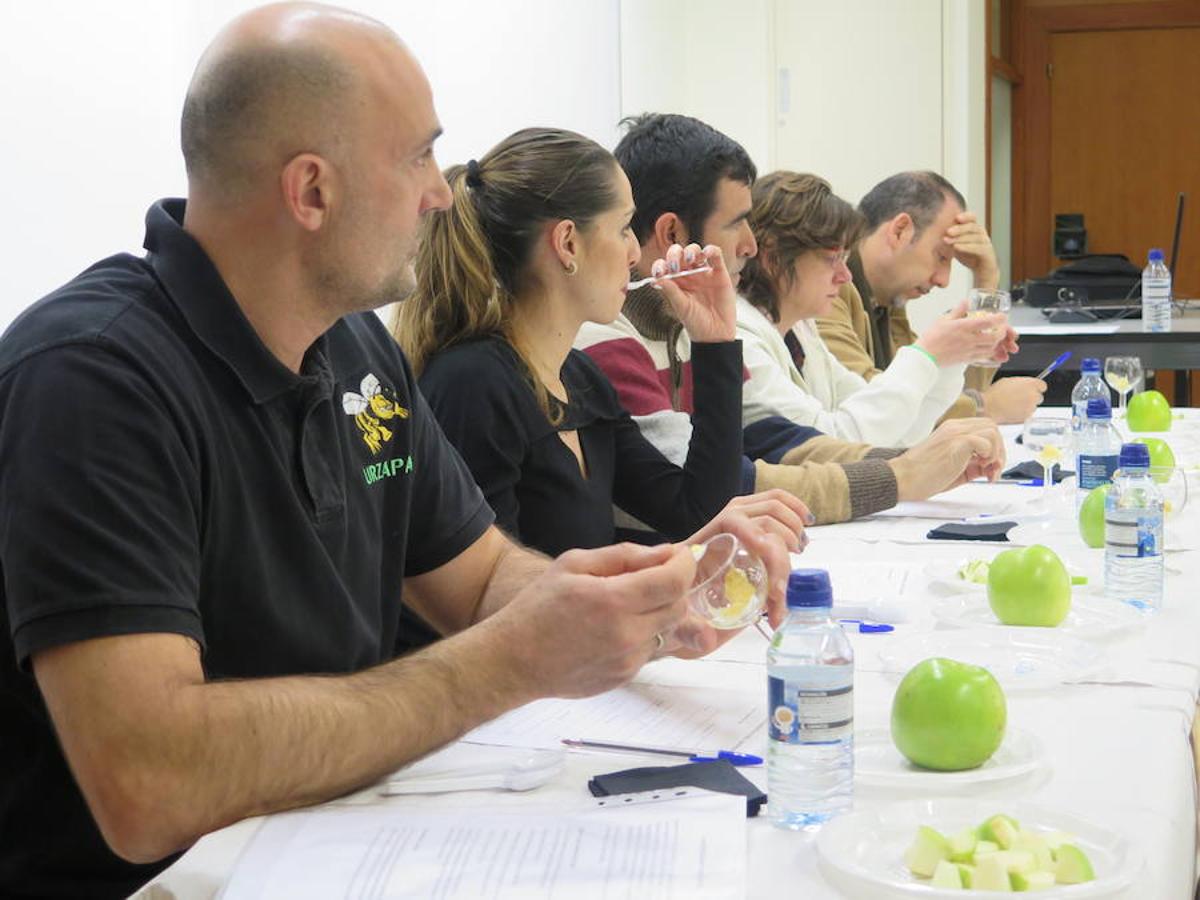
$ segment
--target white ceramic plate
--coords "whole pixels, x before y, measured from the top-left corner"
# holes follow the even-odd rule
[[[1053,629],[1011,627],[998,625],[967,629],[954,629],[915,634],[890,640],[878,652],[886,674],[901,677],[919,662],[931,657],[943,657],[984,667],[994,675],[1006,692],[1047,690],[1065,682],[1094,677],[1103,669],[1101,650],[1096,646]]]
[[[1073,817],[1024,803],[992,800],[937,800],[890,805],[848,813],[832,820],[822,828],[816,841],[820,865],[826,878],[849,897],[928,898],[932,900],[995,897],[996,892],[936,889],[909,872],[902,859],[919,825],[928,825],[949,835],[1001,812],[1015,817],[1023,828],[1038,831],[1063,831],[1075,835],[1077,845],[1087,854],[1093,865],[1097,879],[1083,884],[1058,887],[1032,895],[1049,900],[1114,897],[1129,887],[1140,874],[1144,865],[1141,853],[1124,836]]]
[[[969,556],[962,556],[955,559],[942,559],[929,562],[923,569],[924,573],[933,582],[958,592],[969,594],[986,595],[986,583],[972,582],[959,577],[958,571],[972,559],[981,559],[989,561],[1000,551],[990,553],[986,552]],[[1088,578],[1087,584],[1073,585],[1073,592],[1102,592],[1102,575],[1098,572],[1090,572],[1075,564],[1064,560],[1071,577],[1084,576]]]
[[[1076,590],[1072,598],[1071,608],[1063,622],[1053,629],[1035,629],[1044,632],[1060,632],[1085,640],[1104,640],[1120,637],[1143,628],[1146,623],[1145,616],[1131,606],[1102,597],[1084,594]],[[1003,627],[989,606],[985,592],[977,592],[944,598],[934,605],[933,614],[940,622],[956,628]]]
[[[1000,747],[987,762],[975,769],[956,772],[940,772],[917,767],[904,758],[896,748],[888,729],[856,730],[854,740],[856,785],[872,787],[911,789],[915,792],[940,793],[968,790],[973,786],[1022,777],[1046,765],[1045,751],[1041,741],[1027,731],[1009,729]]]

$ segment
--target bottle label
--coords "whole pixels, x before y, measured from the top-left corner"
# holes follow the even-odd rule
[[[795,682],[774,676],[768,676],[768,708],[769,712],[768,735],[771,740],[794,744],[811,744],[834,743],[851,737],[853,725],[853,685],[822,688],[803,687]]]
[[[1080,489],[1088,490],[1104,484],[1110,483],[1119,464],[1119,455],[1111,454],[1079,454],[1076,461],[1077,469],[1077,484]]]
[[[1154,557],[1161,555],[1162,519],[1160,514],[1140,512],[1136,510],[1107,510],[1105,518],[1105,546],[1107,552],[1119,557],[1134,558]]]

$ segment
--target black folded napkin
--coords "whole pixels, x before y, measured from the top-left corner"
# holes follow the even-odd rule
[[[1042,465],[1034,460],[1027,460],[1004,471],[1000,477],[1004,480],[1043,480],[1044,474]],[[1056,485],[1065,478],[1074,476],[1075,472],[1071,470],[1065,470],[1056,462],[1051,468],[1053,481]]]
[[[998,520],[993,522],[977,523],[946,523],[928,532],[926,538],[939,540],[994,541],[1007,542],[1007,532],[1018,524],[1011,520]]]
[[[692,786],[713,791],[745,796],[747,804],[747,817],[755,817],[768,796],[752,782],[739,773],[728,760],[721,760],[691,763],[675,766],[634,768],[596,776],[589,780],[588,787],[593,796],[602,797],[617,794],[641,792],[668,788]]]

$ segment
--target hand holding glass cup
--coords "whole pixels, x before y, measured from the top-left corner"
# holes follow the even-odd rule
[[[1007,315],[1011,309],[1011,296],[1008,291],[998,290],[972,289],[968,295],[968,307],[967,314],[968,318],[997,314]],[[1000,363],[990,357],[971,361],[971,365],[990,368],[998,368]],[[996,336],[998,345],[1005,336],[1005,332],[999,331]]]
[[[715,628],[723,630],[736,629],[755,622],[762,616],[768,593],[768,581],[766,567],[755,555],[746,550],[734,535],[722,532],[702,543],[692,545],[691,549],[696,560],[696,573],[692,585],[687,594],[689,608],[703,617]]]
[[[1025,447],[1035,454],[1035,458],[1042,466],[1044,475],[1043,494],[1048,506],[1053,484],[1053,466],[1067,458],[1069,452],[1072,432],[1070,419],[1065,417],[1033,417],[1026,421],[1023,431],[1023,442]]]

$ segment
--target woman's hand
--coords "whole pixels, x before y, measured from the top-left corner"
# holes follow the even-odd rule
[[[916,341],[916,345],[932,355],[940,366],[990,359],[1000,362],[1007,361],[1010,345],[1015,349],[1015,334],[1009,327],[1005,314],[968,315],[965,299],[950,312],[938,318],[927,327]]]
[[[736,335],[736,294],[719,248],[711,244],[703,248],[696,244],[689,244],[686,248],[676,244],[669,249],[665,257],[655,261],[651,267],[651,275],[655,277],[707,265],[711,267],[711,271],[653,283],[653,287],[661,291],[693,342],[724,342],[734,340]]]

